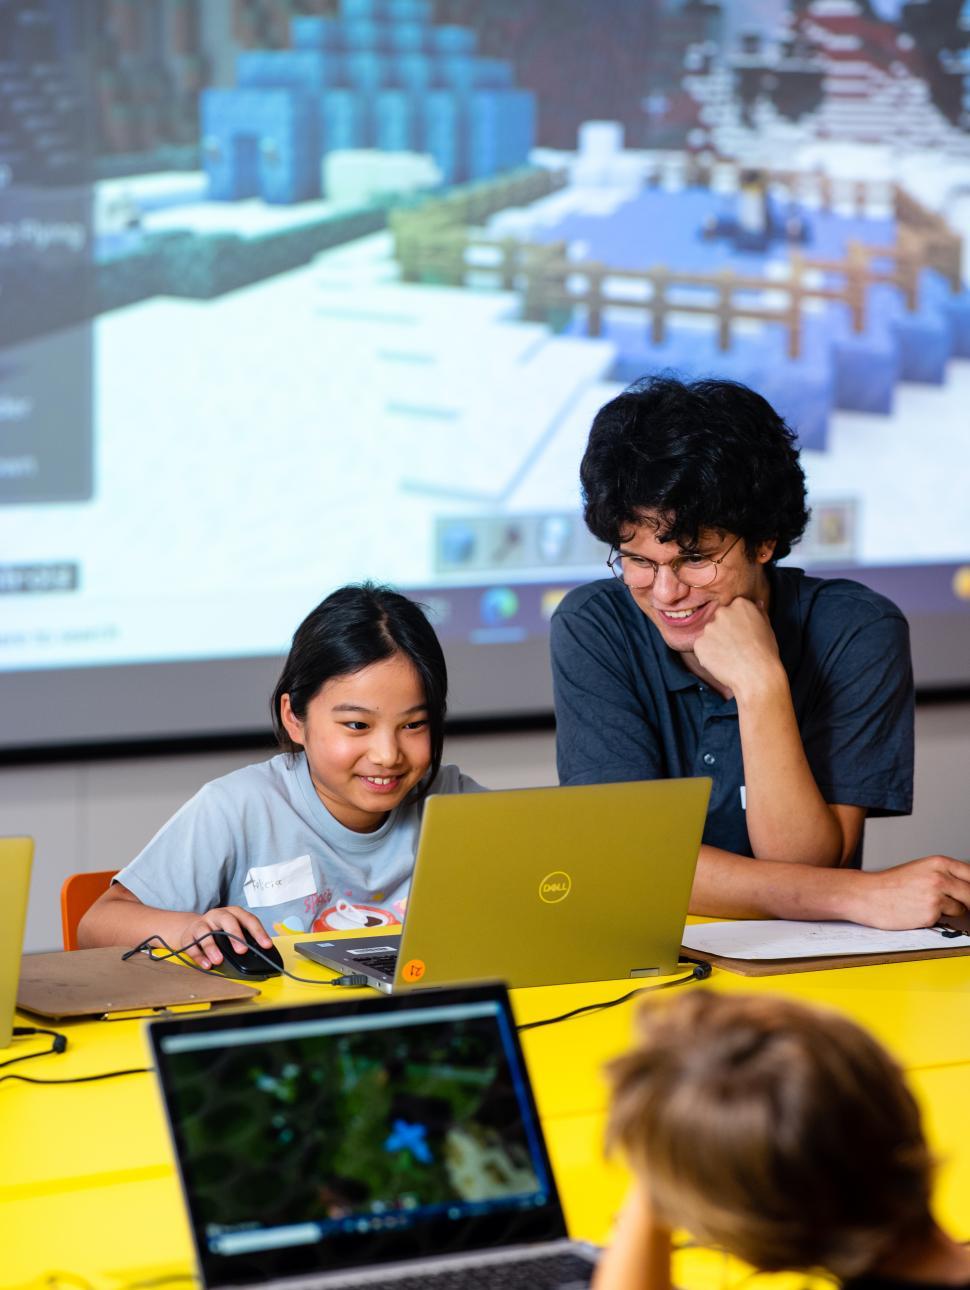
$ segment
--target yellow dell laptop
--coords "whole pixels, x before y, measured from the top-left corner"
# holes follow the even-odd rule
[[[711,785],[707,777],[433,796],[426,803],[403,931],[398,935],[298,942],[295,948],[308,958],[340,972],[364,975],[370,985],[386,992],[497,977],[516,987],[670,974],[676,967]]]
[[[34,841],[28,838],[0,838],[0,881],[3,891],[3,898],[0,902],[0,1049],[9,1047],[13,1036],[13,1017],[17,993],[29,890]]]

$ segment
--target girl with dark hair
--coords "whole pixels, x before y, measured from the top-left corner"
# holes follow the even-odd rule
[[[614,1089],[607,1138],[624,1149],[636,1178],[610,1248],[598,1265],[593,1290],[670,1290],[671,1228],[684,1228],[703,1244],[724,1249],[761,1271],[827,1272],[855,1290],[970,1290],[970,1251],[940,1229],[931,1212],[933,1162],[924,1138],[917,1105],[893,1059],[871,1036],[849,1019],[778,997],[721,995],[706,990],[693,992],[670,1005],[641,1009],[638,1044],[609,1067]]]
[[[441,766],[448,676],[441,646],[420,605],[387,588],[366,584],[342,587],[319,604],[299,626],[272,698],[272,722],[283,752],[268,761],[245,767],[208,784],[177,812],[85,915],[78,932],[81,945],[133,944],[154,933],[180,946],[217,929],[241,936],[247,929],[261,946],[269,947],[269,933],[286,934],[396,924],[403,916],[414,858],[422,804],[427,794],[481,790],[454,766]],[[219,964],[224,956],[210,938],[188,952],[202,968]]]

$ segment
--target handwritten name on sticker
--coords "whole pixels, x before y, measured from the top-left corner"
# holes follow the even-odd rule
[[[243,888],[247,904],[251,909],[264,908],[283,904],[293,900],[303,899],[315,893],[316,887],[311,859],[308,854],[276,864],[254,867],[248,871]]]

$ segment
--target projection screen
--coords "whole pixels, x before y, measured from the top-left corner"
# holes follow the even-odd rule
[[[322,0],[0,0],[0,751],[262,731],[274,676],[296,623],[333,586],[371,576],[426,602],[448,651],[456,717],[548,713],[547,620],[568,587],[607,574],[604,551],[582,527],[577,470],[592,414],[629,382],[648,372],[730,376],[760,389],[799,432],[814,516],[792,563],[858,578],[897,600],[911,620],[918,682],[926,690],[970,683],[970,507],[967,502],[970,314],[965,245],[970,226],[970,5],[893,0]]]

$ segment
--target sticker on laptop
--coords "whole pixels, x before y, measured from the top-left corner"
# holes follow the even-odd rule
[[[426,964],[421,959],[410,959],[403,966],[401,970],[401,979],[412,983],[421,980],[425,974],[426,970]]]

